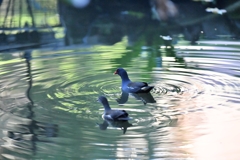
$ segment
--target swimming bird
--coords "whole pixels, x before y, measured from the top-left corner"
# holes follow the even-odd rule
[[[118,74],[121,78],[122,79],[122,83],[121,85],[122,89],[124,92],[133,93],[147,93],[151,91],[154,87],[155,86],[149,86],[148,83],[144,82],[132,82],[129,78],[127,72],[122,68],[118,68],[114,73],[114,74]]]
[[[107,98],[103,96],[99,96],[98,101],[103,105],[105,110],[103,115],[102,116],[103,119],[108,120],[114,120],[112,121],[121,120],[132,120],[130,119],[132,118],[128,117],[128,113],[124,110],[114,110],[110,108]]]

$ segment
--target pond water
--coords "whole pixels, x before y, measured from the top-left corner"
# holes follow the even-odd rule
[[[180,159],[188,160],[197,159],[215,159],[240,159],[238,146],[240,142],[240,109],[239,102],[240,80],[239,63],[240,51],[239,42],[228,40],[197,41],[196,45],[190,45],[182,40],[171,48],[163,45],[159,48],[143,47],[139,49],[126,47],[126,38],[121,41],[111,46],[100,45],[77,47],[65,47],[54,49],[39,49],[28,51],[17,51],[6,54],[0,54],[1,63],[0,67],[1,81],[0,86],[1,108],[1,133],[1,159],[56,159],[60,160],[71,159]],[[130,78],[134,81],[145,81],[156,87],[150,92],[156,103],[147,103],[130,96],[127,102],[119,105],[116,100],[121,96],[120,77],[112,74],[119,67],[124,67],[128,72]],[[99,95],[105,95],[109,101],[111,107],[125,109],[133,119],[129,121],[125,135],[120,128],[110,126],[105,130],[101,130],[98,125],[103,123],[102,114],[104,110],[102,105],[96,101]]]

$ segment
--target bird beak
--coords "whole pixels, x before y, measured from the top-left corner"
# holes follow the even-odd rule
[[[118,74],[116,70],[113,74],[115,75]]]

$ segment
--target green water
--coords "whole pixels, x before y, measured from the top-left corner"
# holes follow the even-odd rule
[[[189,46],[182,42],[172,48],[161,46],[157,48],[139,49],[127,47],[126,39],[112,46],[101,45],[80,47],[63,47],[55,49],[41,49],[32,50],[30,55],[32,59],[28,61],[24,58],[24,51],[0,54],[1,84],[0,88],[1,108],[1,159],[96,159],[211,159],[221,159],[221,153],[228,159],[240,156],[236,150],[239,140],[239,99],[238,95],[240,88],[239,69],[239,48],[237,42],[225,41],[201,41],[195,46]],[[112,73],[119,67],[124,67],[128,72],[130,78],[134,81],[145,81],[156,87],[150,92],[156,102],[144,104],[142,101],[130,96],[125,104],[119,105],[116,100],[121,96],[120,78]],[[133,125],[128,127],[125,135],[120,128],[108,126],[107,130],[100,130],[97,124],[103,122],[102,116],[103,108],[96,100],[99,95],[106,95],[112,108],[125,109],[133,119],[128,122]]]

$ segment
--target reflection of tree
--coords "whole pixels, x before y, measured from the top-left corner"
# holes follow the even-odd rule
[[[0,116],[2,122],[0,125],[4,131],[4,135],[3,139],[7,140],[1,146],[1,160],[4,156],[6,158],[10,156],[16,159],[30,159],[34,153],[36,155],[37,147],[37,142],[41,142],[50,143],[47,137],[56,137],[58,130],[58,126],[54,124],[49,123],[45,123],[34,120],[34,110],[33,112],[34,104],[33,100],[31,97],[32,82],[31,67],[31,62],[30,64],[31,56],[31,51],[25,51],[24,58],[26,59],[27,69],[27,75],[26,75],[28,83],[28,87],[26,92],[26,96],[29,102],[20,110],[21,106],[17,106],[17,108],[12,110],[17,110],[17,112],[10,113],[6,112]]]
[[[33,113],[32,108],[34,105],[34,103],[30,95],[30,93],[32,86],[32,81],[31,66],[31,62],[30,64],[31,57],[31,53],[30,51],[26,51],[24,55],[25,60],[26,58],[27,68],[27,74],[26,76],[28,77],[27,81],[28,79],[29,86],[27,90],[26,95],[30,102],[27,107],[28,107],[29,111],[30,111],[30,115],[27,117],[30,119],[34,118],[33,117]]]

